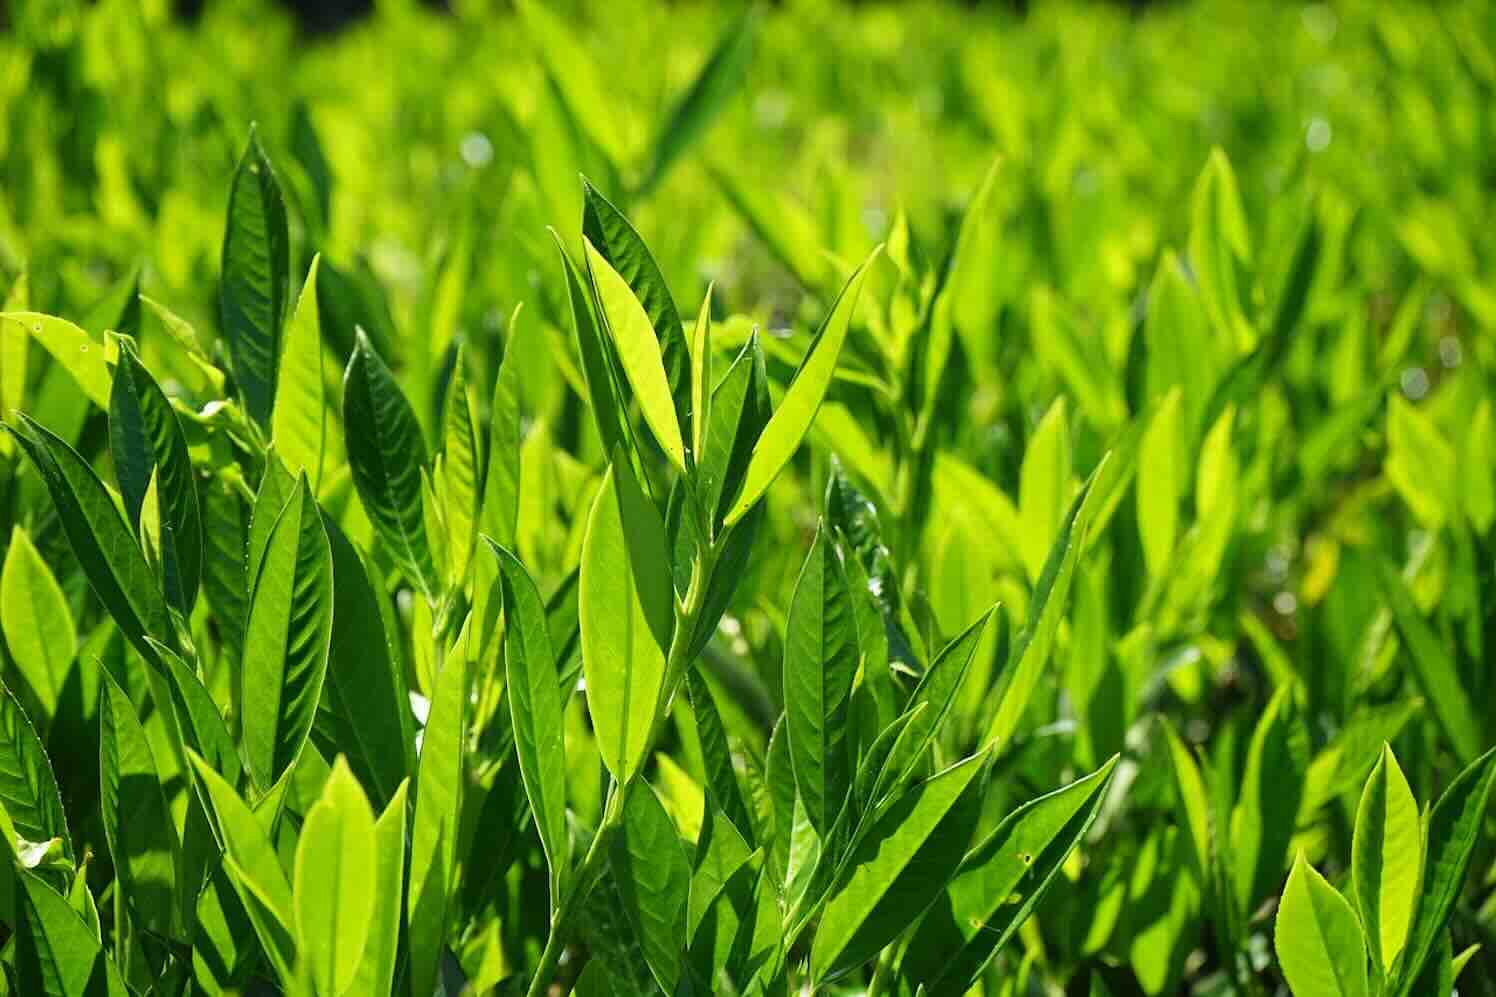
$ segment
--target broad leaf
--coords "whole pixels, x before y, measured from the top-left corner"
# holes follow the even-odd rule
[[[49,719],[55,712],[77,652],[77,642],[73,617],[58,582],[30,539],[30,534],[18,524],[14,527],[0,574],[0,627],[14,663]]]
[[[625,804],[622,825],[611,844],[610,860],[624,909],[638,936],[645,960],[664,993],[674,993],[683,969],[691,872],[688,860],[674,824],[649,785],[641,782],[631,791]]]
[[[71,858],[73,851],[60,795],[51,764],[41,741],[27,716],[9,689],[0,686],[0,805],[21,838],[31,842],[44,842],[60,837],[64,856]],[[8,854],[6,850],[0,850],[0,859]]]
[[[1389,746],[1385,748],[1365,785],[1356,815],[1352,855],[1355,898],[1372,960],[1385,972],[1391,969],[1406,943],[1417,896],[1422,864],[1422,828],[1418,804]]]
[[[25,911],[15,941],[15,971],[19,992],[40,997],[128,997],[129,993],[115,964],[103,950],[93,931],[70,905],[67,899],[36,874],[22,871],[18,874]]]
[[[294,311],[286,327],[284,348],[280,359],[271,425],[271,438],[277,452],[293,475],[305,471],[315,489],[321,481],[327,438],[322,338],[317,291],[317,276],[321,256],[314,256]]]
[[[319,995],[341,995],[349,989],[361,963],[375,910],[376,864],[375,820],[368,802],[343,758],[338,758],[318,800],[305,815],[295,859],[294,901],[299,947]]]
[[[1305,859],[1301,852],[1295,861],[1280,903],[1275,924],[1275,949],[1285,978],[1296,997],[1364,997],[1368,992],[1366,954],[1359,923],[1351,906]]]

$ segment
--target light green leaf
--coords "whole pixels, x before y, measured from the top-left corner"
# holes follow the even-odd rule
[[[1363,997],[1368,991],[1365,949],[1360,928],[1351,905],[1299,853],[1294,863],[1276,917],[1274,937],[1275,949],[1285,978],[1296,997]]]
[[[1208,882],[1213,865],[1211,842],[1211,815],[1208,793],[1194,752],[1179,736],[1166,718],[1159,718],[1166,737],[1176,795],[1186,830],[1197,877],[1202,882]]]
[[[1245,277],[1242,271],[1252,256],[1245,215],[1232,169],[1224,153],[1217,147],[1213,151],[1193,191],[1191,231],[1188,244],[1191,264],[1201,291],[1201,300],[1217,333],[1240,348],[1252,346],[1256,337],[1244,311]]]
[[[874,826],[855,852],[847,878],[831,897],[821,917],[811,949],[810,977],[818,983],[874,957],[940,895],[956,871],[975,831],[984,791],[987,754],[985,750],[911,788]]]
[[[299,947],[319,996],[338,997],[348,991],[361,963],[375,910],[376,862],[375,824],[370,805],[343,758],[336,759],[318,800],[306,814],[295,856],[294,901]]]
[[[220,291],[221,320],[235,377],[248,414],[264,428],[269,428],[277,383],[277,371],[282,353],[282,329],[289,291],[290,267],[287,217],[279,183],[252,127],[246,147],[235,172],[229,196],[228,217],[223,243]]]
[[[17,669],[30,687],[48,718],[54,713],[77,652],[77,642],[72,615],[55,577],[33,544],[27,531],[18,524],[14,527],[0,575],[0,629]]]
[[[412,994],[430,994],[435,986],[440,957],[451,915],[459,821],[463,803],[464,762],[463,751],[467,727],[469,691],[469,661],[465,638],[461,636],[435,678],[435,690],[421,744],[414,808],[410,837],[410,869],[406,907]]]
[[[566,768],[563,735],[562,703],[553,648],[540,595],[530,575],[513,554],[489,540],[489,545],[499,562],[505,620],[504,638],[506,677],[511,716],[522,779],[548,863],[553,906],[559,897],[559,887],[568,865],[568,837],[565,819]]]
[[[108,410],[112,378],[107,364],[104,346],[81,328],[63,319],[35,312],[24,311],[16,312],[6,311],[0,318],[7,326],[17,325],[42,347],[72,377],[89,401],[101,409]],[[6,332],[8,339],[13,333]]]
[[[650,316],[628,283],[587,239],[585,243],[587,268],[602,321],[607,329],[623,371],[638,402],[645,421],[667,458],[681,471],[685,470],[684,444],[671,387],[663,361],[661,344]],[[677,318],[674,338],[684,345]]]
[[[317,278],[321,254],[314,256],[294,311],[286,327],[285,341],[279,366],[271,424],[271,440],[292,475],[306,472],[315,489],[320,485],[327,440],[322,340],[317,292]]]
[[[1072,455],[1065,398],[1061,396],[1052,404],[1027,441],[1020,473],[1018,510],[1022,528],[1020,536],[1022,556],[1030,579],[1037,580],[1046,563],[1046,557],[1057,533],[1060,529],[1071,491]]]
[[[175,938],[182,932],[177,913],[176,863],[179,846],[177,830],[170,813],[156,761],[132,702],[105,670],[100,708],[100,812],[118,880],[137,923],[158,934]]]
[[[486,472],[482,499],[481,528],[502,546],[513,548],[517,526],[519,499],[521,432],[520,399],[521,360],[527,337],[533,334],[533,323],[520,327],[521,308],[517,305],[510,319],[504,354],[494,386],[490,417],[490,430]]]
[[[1088,832],[1106,797],[1116,766],[1115,757],[1095,773],[1017,808],[964,856],[959,872],[920,923],[900,967],[900,993],[912,993],[920,985],[933,997],[956,997],[967,993],[992,959],[1017,932],[1058,875],[1067,858]]]
[[[468,568],[476,542],[482,483],[482,457],[479,444],[476,405],[468,384],[464,349],[459,347],[447,388],[443,420],[443,459],[441,469],[444,480],[445,511],[448,539],[450,581],[454,587],[463,587],[466,583]]]
[[[1352,858],[1356,900],[1373,963],[1389,972],[1405,945],[1417,896],[1422,864],[1422,828],[1418,804],[1389,746],[1385,747],[1363,790],[1356,816]]]
[[[73,851],[60,795],[51,764],[42,743],[30,721],[10,690],[0,684],[0,806],[19,836],[27,841],[43,842],[60,837],[64,855],[71,859]],[[0,859],[8,853],[0,848]]]
[[[346,990],[347,995],[391,993],[396,965],[403,901],[408,781],[402,781],[390,798],[389,804],[374,824],[375,866],[372,876],[373,906],[364,950],[352,984]]]
[[[343,420],[349,430],[346,441],[349,462],[360,500],[379,537],[406,579],[431,601],[435,598],[441,587],[426,530],[421,478],[427,459],[425,443],[416,417],[402,390],[368,338],[360,331],[344,377]]]
[[[694,459],[700,463],[708,426],[711,418],[710,410],[713,397],[711,323],[711,309],[714,284],[709,284],[697,317],[691,340],[691,411],[690,424],[692,428],[691,448]]]
[[[245,708],[242,719],[243,757],[252,782],[260,793],[267,792],[295,762],[310,732],[324,684],[328,661],[334,603],[331,550],[317,504],[304,473],[272,528],[258,579],[254,583],[248,617],[240,699]]]
[[[848,738],[853,684],[859,664],[856,620],[841,559],[824,525],[819,528],[792,595],[786,625],[783,671],[786,712],[785,729],[798,792],[813,827],[823,836],[830,829],[850,788],[853,768],[852,746]]]
[[[1169,392],[1153,417],[1142,438],[1136,492],[1138,527],[1145,563],[1151,578],[1160,578],[1168,572],[1178,532],[1178,507],[1185,471],[1180,465],[1180,414],[1181,390],[1176,387]]]
[[[645,960],[664,993],[674,993],[683,969],[691,873],[690,864],[674,824],[648,783],[640,782],[627,798],[621,827],[611,843],[610,860],[624,909],[637,933]]]
[[[1454,518],[1458,509],[1458,477],[1460,468],[1455,449],[1426,413],[1408,403],[1400,394],[1393,393],[1388,402],[1387,427],[1387,453],[1384,466],[1385,474],[1418,520],[1428,527],[1435,529]]]
[[[1444,792],[1427,818],[1424,840],[1424,868],[1421,890],[1398,977],[1398,986],[1391,991],[1398,997],[1409,997],[1416,992],[1414,984],[1442,938],[1460,894],[1482,827],[1496,774],[1496,748],[1481,756],[1460,773]]]
[[[665,671],[674,607],[664,528],[656,509],[642,492],[623,453],[618,451],[593,504],[582,549],[579,603],[583,665],[589,708],[603,761],[620,785],[634,778],[645,757],[666,677]]]
[[[738,522],[766,491],[794,455],[811,426],[830,386],[860,295],[865,276],[883,248],[875,248],[844,284],[823,324],[815,335],[794,377],[754,445],[742,486],[724,520],[728,526]]]

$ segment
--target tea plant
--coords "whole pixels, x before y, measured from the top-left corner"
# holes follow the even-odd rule
[[[1262,8],[1219,0],[1154,8],[1132,21],[1103,7],[1038,6],[1025,17],[961,7],[866,8],[815,2],[730,13],[678,5],[452,4],[446,13],[390,4],[342,36],[304,46],[258,5],[211,5],[192,28],[153,2],[23,4],[0,37],[0,289],[0,637],[0,982],[14,994],[900,994],[1488,995],[1493,991],[1492,527],[1496,522],[1490,200],[1488,5]]]

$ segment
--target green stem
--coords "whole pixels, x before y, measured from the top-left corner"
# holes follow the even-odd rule
[[[881,997],[885,990],[891,976],[893,960],[892,955],[892,946],[888,946],[881,952],[868,988],[864,997]]]

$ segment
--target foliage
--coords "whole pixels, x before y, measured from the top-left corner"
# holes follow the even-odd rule
[[[1219,0],[1154,7],[1133,19],[1094,5],[861,7],[818,0],[733,12],[705,5],[384,2],[369,22],[311,44],[273,6],[214,4],[188,25],[155,0],[20,4],[0,38],[0,408],[0,838],[0,982],[22,995],[646,993],[1377,995],[1496,994],[1492,833],[1496,516],[1491,192],[1496,20],[1488,4],[1270,7]]]

